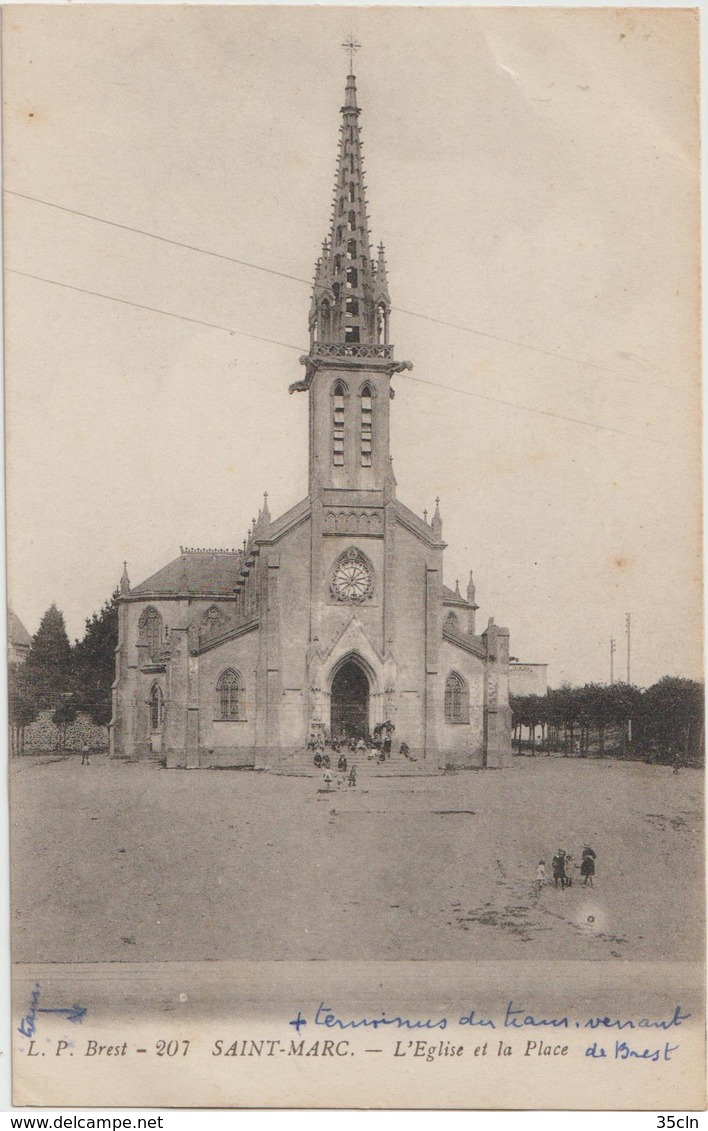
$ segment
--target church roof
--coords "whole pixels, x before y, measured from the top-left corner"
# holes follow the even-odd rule
[[[442,589],[442,593],[443,601],[447,604],[453,603],[461,607],[468,608],[470,607],[470,603],[461,596],[459,592],[455,592],[447,585],[443,584]]]
[[[304,518],[310,514],[311,506],[309,497],[305,497],[282,515],[271,523],[268,532],[268,537],[272,540],[276,539]]]
[[[17,615],[9,608],[7,614],[7,636],[10,643],[21,646],[30,646],[32,643],[32,638],[27,630]]]
[[[239,575],[241,556],[237,551],[190,550],[185,552],[130,591],[132,596],[173,596],[179,594],[202,596],[232,595]]]
[[[428,523],[409,508],[398,499],[393,499],[393,504],[395,512],[399,521],[415,533],[422,537],[429,545],[438,546],[444,546],[445,544],[441,543],[435,530]]]

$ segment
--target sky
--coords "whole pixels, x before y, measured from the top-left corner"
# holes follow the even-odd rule
[[[549,683],[609,680],[610,638],[617,639],[615,675],[626,675],[625,614],[632,617],[632,681],[646,687],[666,673],[700,678],[702,669],[698,305],[697,17],[688,9],[525,9],[101,7],[37,6],[3,11],[8,584],[11,604],[32,634],[51,601],[63,610],[72,640],[115,588],[125,561],[135,585],[189,546],[239,546],[266,490],[274,517],[307,493],[307,403],[287,386],[302,377],[312,268],[328,226],[347,59],[339,44],[352,32],[363,46],[355,59],[373,242],[386,242],[396,355],[415,366],[395,379],[390,430],[399,498],[420,514],[441,499],[447,584],[464,586],[473,568],[482,627],[490,616],[510,629],[512,656],[549,664]]]

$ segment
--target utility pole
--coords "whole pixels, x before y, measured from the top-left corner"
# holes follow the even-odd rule
[[[627,683],[631,685],[631,615],[628,611],[626,615],[627,654]]]
[[[610,684],[614,684],[614,657],[616,649],[616,642],[614,638],[610,638]]]
[[[627,611],[626,618],[627,652],[627,684],[631,686],[631,614]],[[632,720],[630,716],[628,720],[628,743],[631,747],[632,739]]]

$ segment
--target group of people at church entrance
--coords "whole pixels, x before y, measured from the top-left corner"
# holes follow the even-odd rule
[[[593,880],[596,869],[596,853],[590,845],[583,845],[580,863],[576,862],[572,854],[561,848],[557,850],[552,859],[551,866],[551,877],[547,877],[545,860],[541,860],[537,866],[536,884],[539,891],[552,879],[554,887],[564,889],[571,887],[573,883],[573,869],[579,868],[581,880],[584,886],[593,886]]]
[[[346,771],[347,761],[344,751],[348,749],[352,753],[357,753],[360,757],[383,764],[392,754],[392,734],[396,727],[391,722],[375,726],[373,735],[348,737],[344,735],[327,741],[322,731],[309,737],[308,749],[314,751],[313,761],[316,768],[331,769],[334,755],[338,755],[337,769]],[[402,741],[399,746],[399,752],[409,760],[413,761],[408,744]],[[327,746],[332,750],[332,756],[327,751]]]

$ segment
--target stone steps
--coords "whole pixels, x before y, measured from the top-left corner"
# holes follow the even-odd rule
[[[346,778],[352,765],[356,765],[357,773],[357,783],[371,777],[428,776],[444,772],[437,767],[430,767],[423,761],[412,761],[399,753],[394,753],[382,763],[346,751],[347,764]],[[316,767],[313,762],[314,754],[310,751],[299,751],[291,755],[282,755],[279,764],[271,771],[279,775],[292,776],[323,777],[326,769]],[[330,751],[331,764],[330,771],[335,779],[339,772],[336,767],[337,755],[333,758]]]

